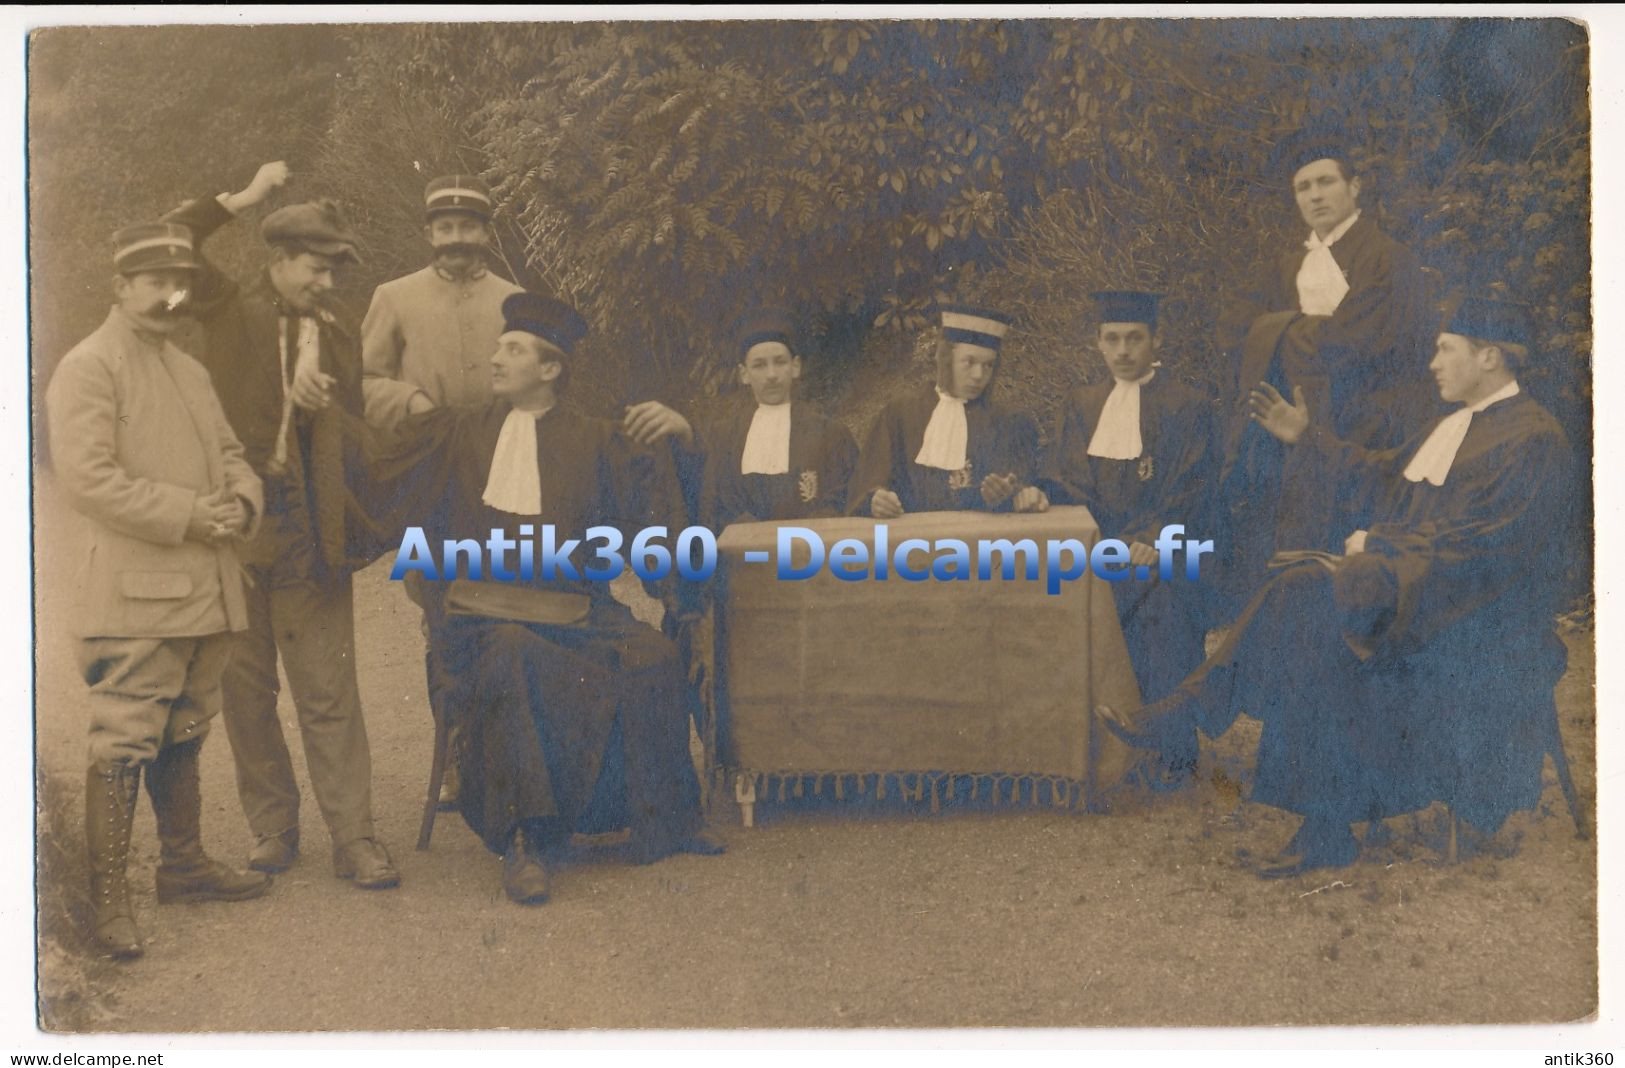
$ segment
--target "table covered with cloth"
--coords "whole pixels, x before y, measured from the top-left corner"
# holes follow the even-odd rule
[[[989,579],[905,581],[893,570],[886,579],[841,580],[826,565],[807,580],[779,579],[776,552],[779,523],[736,524],[719,537],[719,591],[716,603],[716,758],[731,772],[748,827],[759,792],[832,788],[838,797],[855,790],[883,799],[889,787],[935,808],[968,780],[984,797],[1071,806],[1091,803],[1099,789],[1124,777],[1134,755],[1104,731],[1095,731],[1091,708],[1100,701],[1131,709],[1140,703],[1109,584],[1093,575],[1065,582],[1057,595],[1046,591],[1046,544],[1070,538],[1092,547],[1101,534],[1087,508],[1065,507],[1038,514],[919,513],[884,522],[892,551],[906,539],[958,539],[968,544],[974,566],[980,540],[1034,541],[1041,577],[1004,579],[998,556]],[[840,539],[855,538],[869,547],[871,577],[878,520],[836,517],[795,523],[819,534],[827,553]],[[938,554],[914,550],[909,562],[921,570]]]

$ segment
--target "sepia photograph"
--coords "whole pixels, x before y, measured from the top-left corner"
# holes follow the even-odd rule
[[[156,21],[124,8],[113,25],[31,25],[26,36],[28,419],[33,629],[33,1021],[45,1037],[412,1033],[723,1032],[1098,1029],[1551,1026],[1599,1019],[1597,524],[1593,368],[1593,34],[1577,18],[1431,13],[1424,17],[945,17],[946,8],[684,14],[471,22]]]

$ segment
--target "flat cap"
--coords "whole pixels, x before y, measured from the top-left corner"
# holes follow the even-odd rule
[[[298,245],[314,253],[359,262],[356,238],[335,201],[327,199],[284,206],[268,215],[261,224],[262,237],[269,243]]]

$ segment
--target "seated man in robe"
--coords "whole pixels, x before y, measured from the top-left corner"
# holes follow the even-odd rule
[[[857,446],[846,427],[794,397],[794,383],[801,377],[801,360],[793,345],[793,324],[785,309],[766,307],[747,312],[738,325],[741,381],[750,388],[752,403],[739,405],[706,428],[702,437],[706,460],[700,512],[702,522],[718,532],[731,523],[838,516],[844,514],[848,485],[857,457]]]
[[[1312,124],[1284,141],[1275,156],[1309,232],[1302,243],[1261,273],[1263,286],[1245,304],[1257,311],[1243,340],[1222,433],[1221,499],[1226,505],[1230,550],[1222,575],[1228,591],[1242,599],[1263,576],[1267,562],[1276,549],[1334,549],[1363,519],[1353,501],[1335,499],[1327,486],[1282,486],[1282,447],[1248,419],[1244,395],[1261,380],[1284,392],[1302,386],[1314,421],[1351,443],[1368,448],[1396,448],[1438,413],[1416,357],[1432,350],[1437,323],[1426,277],[1414,252],[1382,230],[1360,204],[1361,182],[1350,161],[1349,142],[1340,132]]]
[[[1556,586],[1547,538],[1568,498],[1570,448],[1553,416],[1521,390],[1515,371],[1527,362],[1528,323],[1518,306],[1477,298],[1463,301],[1446,317],[1431,364],[1441,397],[1456,408],[1401,448],[1373,452],[1345,441],[1312,420],[1301,386],[1290,403],[1264,382],[1249,397],[1253,420],[1290,447],[1286,477],[1332,480],[1367,503],[1374,521],[1348,538],[1342,555],[1319,552],[1283,554],[1213,655],[1169,696],[1128,717],[1104,706],[1097,710],[1104,724],[1128,743],[1158,748],[1198,724],[1211,736],[1223,732],[1241,711],[1263,721],[1252,800],[1303,814],[1303,823],[1277,863],[1261,874],[1276,877],[1353,863],[1360,851],[1349,824],[1403,814],[1442,800],[1479,832],[1493,835],[1511,812],[1535,805],[1541,789],[1543,723],[1554,714],[1553,689],[1567,662],[1553,625]]]
[[[868,436],[852,484],[849,512],[885,520],[920,511],[1041,511],[1048,507],[1047,497],[1033,483],[1037,471],[1038,435],[1032,419],[993,400],[991,396],[1009,316],[993,311],[951,305],[940,310],[942,333],[937,348],[935,386],[892,401],[882,410]]]
[[[420,525],[434,547],[444,538],[486,540],[494,528],[540,543],[544,524],[554,525],[557,543],[583,539],[570,558],[581,577],[547,576],[536,558],[533,581],[516,582],[519,561],[491,559],[490,575],[459,578],[447,588],[444,613],[429,628],[452,680],[448,703],[461,722],[461,812],[489,849],[504,856],[504,891],[517,904],[540,903],[549,894],[548,856],[575,832],[630,828],[632,856],[646,863],[676,852],[721,853],[724,847],[704,831],[698,781],[690,758],[680,662],[673,644],[610,595],[607,582],[587,578],[603,539],[586,539],[587,528],[607,525],[623,533],[623,554],[641,527],[669,524],[681,512],[668,462],[628,440],[615,423],[582,415],[561,402],[576,344],[587,328],[578,313],[557,301],[521,292],[503,301],[504,328],[492,357],[493,401],[477,407],[440,409],[408,418],[375,464],[375,485],[394,530]]]
[[[1093,294],[1100,313],[1096,340],[1110,376],[1105,382],[1075,390],[1063,402],[1041,485],[1053,503],[1086,505],[1105,536],[1128,544],[1131,565],[1155,568],[1159,561],[1153,544],[1165,524],[1181,524],[1191,531],[1205,530],[1213,466],[1211,401],[1157,369],[1159,294],[1133,291],[1109,291]],[[1163,697],[1203,660],[1206,628],[1200,587],[1157,580],[1154,572],[1150,580],[1125,580],[1111,585],[1141,696],[1148,701]],[[1190,775],[1197,753],[1195,731],[1163,753],[1167,764],[1153,781],[1157,785],[1177,783]]]

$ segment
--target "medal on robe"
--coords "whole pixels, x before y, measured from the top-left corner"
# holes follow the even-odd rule
[[[1139,461],[1137,468],[1137,476],[1139,481],[1144,482],[1148,481],[1153,478],[1155,474],[1155,470],[1153,457],[1149,455],[1145,455]]]
[[[972,483],[972,465],[968,460],[964,468],[948,473],[948,485],[951,490],[957,492],[969,488]]]
[[[798,482],[798,490],[801,501],[810,503],[818,496],[818,478],[816,470],[809,469],[801,472]]]

